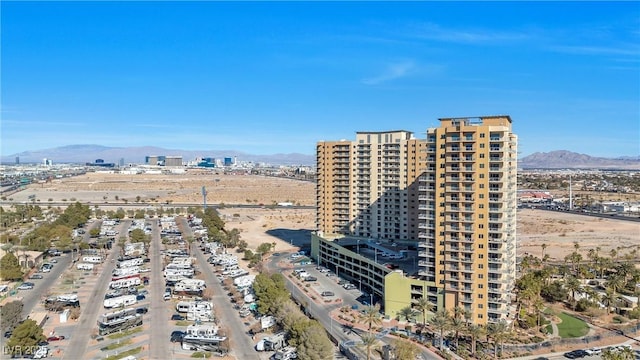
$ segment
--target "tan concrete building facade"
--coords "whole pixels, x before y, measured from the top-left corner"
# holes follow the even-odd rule
[[[426,164],[427,170],[420,178],[420,207],[424,221],[419,226],[424,230],[420,234],[420,274],[427,282],[434,282],[438,288],[444,288],[444,303],[446,308],[452,310],[456,307],[465,309],[476,324],[505,319],[513,314],[509,313],[510,293],[515,281],[517,137],[512,132],[511,119],[507,116],[491,116],[493,117],[440,119],[441,127],[427,130]]]
[[[341,235],[418,244],[418,277],[408,281],[400,281],[397,274],[392,274],[379,293],[387,294],[384,300],[386,314],[395,314],[403,307],[415,305],[421,297],[426,297],[435,305],[452,310],[457,307],[465,309],[475,323],[482,324],[512,317],[509,307],[510,295],[515,279],[515,250],[517,138],[512,132],[510,116],[488,116],[488,117],[440,119],[441,127],[428,129],[426,139],[415,139],[409,131],[357,132],[355,141],[318,142],[317,147],[317,235],[331,237]]]

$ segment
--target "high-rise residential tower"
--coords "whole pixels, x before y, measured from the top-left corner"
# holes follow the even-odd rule
[[[395,314],[403,307],[415,305],[423,296],[436,305],[451,310],[457,307],[465,309],[476,324],[509,318],[510,295],[515,279],[515,242],[517,137],[513,134],[510,116],[487,116],[483,117],[440,119],[440,127],[427,129],[427,139],[416,139],[409,131],[357,132],[355,141],[325,141],[317,143],[317,245],[312,250],[320,260],[344,272],[345,276],[370,287],[371,293],[380,294],[387,314]],[[360,256],[360,244],[380,252],[386,243],[397,243],[395,248],[415,249],[414,265],[417,269],[414,274],[390,272],[380,266],[377,258],[371,261]],[[356,239],[357,255],[342,253],[335,243],[328,244],[321,238],[342,236]],[[341,260],[332,262],[338,254]]]

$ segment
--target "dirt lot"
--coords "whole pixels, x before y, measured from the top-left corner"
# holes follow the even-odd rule
[[[189,172],[183,175],[145,175],[93,174],[65,179],[56,179],[49,183],[32,185],[27,189],[9,196],[16,201],[27,201],[29,195],[35,195],[40,202],[55,201],[108,202],[112,204],[134,203],[139,201],[153,204],[178,203],[202,203],[202,186],[207,187],[207,203],[244,204],[262,204],[269,205],[280,202],[291,202],[302,205],[315,205],[315,183],[288,179],[259,176],[231,175],[217,175],[201,172]],[[547,244],[546,253],[559,260],[572,251],[574,241],[578,241],[584,254],[591,248],[600,247],[603,254],[614,248],[620,248],[620,253],[625,254],[631,247],[640,245],[640,223],[538,210],[523,209],[518,211],[517,235],[518,239],[518,254],[528,253],[538,255],[542,252],[541,244]],[[314,230],[315,211],[311,209],[294,209],[279,207],[272,209],[267,208],[225,208],[220,211],[229,227],[241,230],[243,239],[248,242],[250,247],[255,247],[264,242],[276,242],[276,251],[283,251],[291,247],[291,242],[297,243],[301,241],[302,229]]]

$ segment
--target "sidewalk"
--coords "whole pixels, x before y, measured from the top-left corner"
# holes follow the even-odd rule
[[[609,345],[601,346],[593,346],[591,347],[601,348],[613,346],[630,345],[636,350],[640,349],[640,335],[634,337],[634,340],[630,339],[626,341],[619,343]],[[565,353],[571,350],[566,351],[549,353],[545,354],[539,354],[522,357],[514,358],[512,359],[519,360],[534,360],[541,357],[561,357]]]

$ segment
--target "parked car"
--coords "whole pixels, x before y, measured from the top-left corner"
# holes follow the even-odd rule
[[[65,336],[61,335],[57,336],[52,336],[47,338],[47,341],[50,342],[64,340],[65,338]]]
[[[136,313],[140,314],[144,314],[148,312],[148,308],[144,307],[141,307],[136,309]]]
[[[595,348],[588,349],[584,351],[590,356],[596,355],[600,355],[602,352],[602,350],[603,349],[594,347]]]
[[[172,314],[171,320],[180,321],[185,320],[185,317],[179,314],[174,314],[173,316]]]
[[[304,278],[304,281],[310,282],[317,281],[317,277],[311,276],[307,276],[309,277]]]
[[[30,276],[30,279],[43,279],[43,275],[39,274],[34,274]]]
[[[333,296],[335,295],[334,292],[330,291],[323,291],[321,294],[321,296],[326,297]]]
[[[170,342],[181,342],[186,333],[182,331],[173,331],[171,334]]]
[[[30,290],[34,288],[34,284],[29,282],[25,282],[16,288],[19,290]]]
[[[570,359],[582,358],[588,355],[586,351],[584,350],[574,350],[563,354],[563,356]]]

